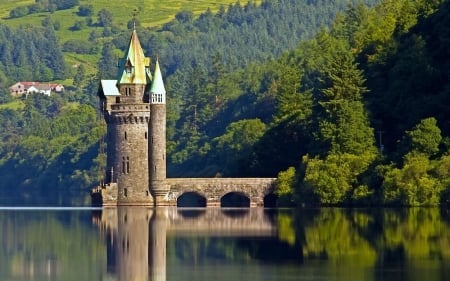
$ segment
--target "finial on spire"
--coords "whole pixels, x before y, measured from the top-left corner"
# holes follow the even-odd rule
[[[136,18],[138,14],[138,10],[135,8],[132,15],[133,21],[133,31],[137,30],[136,29]]]

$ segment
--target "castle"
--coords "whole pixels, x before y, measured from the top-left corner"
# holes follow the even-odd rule
[[[107,169],[105,181],[91,191],[93,204],[106,206],[111,205],[140,205],[153,206],[176,205],[177,198],[187,192],[199,194],[206,200],[208,206],[219,206],[221,198],[231,192],[242,194],[248,199],[251,206],[263,206],[263,198],[273,190],[274,179],[229,179],[223,178],[203,179],[166,179],[166,92],[158,60],[155,63],[153,76],[150,69],[151,62],[149,58],[145,56],[135,29],[134,28],[125,56],[119,62],[118,80],[101,80],[98,92],[100,108],[107,125]]]
[[[133,30],[126,54],[119,62],[119,74],[117,80],[101,80],[98,94],[103,115],[107,125],[107,160],[108,174],[106,178],[108,183],[103,185],[103,189],[93,193],[94,200],[101,199],[102,204],[112,204],[116,201],[125,204],[153,205],[156,197],[167,192],[167,187],[163,184],[166,177],[166,158],[165,154],[166,128],[166,93],[158,61],[156,61],[153,78],[150,71],[150,59],[144,55],[136,30]]]

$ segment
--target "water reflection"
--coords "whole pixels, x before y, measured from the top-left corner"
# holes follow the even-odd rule
[[[91,211],[70,210],[42,210],[28,209],[24,210],[2,209],[0,213],[0,280],[63,280],[67,281],[92,280],[102,280],[105,270],[106,258],[104,254],[104,242],[98,234],[98,230],[92,227]]]
[[[245,209],[223,210],[219,208],[211,209],[191,209],[161,208],[155,209],[139,207],[120,207],[116,208],[106,208],[100,213],[94,215],[96,224],[100,227],[109,247],[108,261],[110,273],[117,275],[119,281],[140,280],[161,281],[166,279],[166,266],[167,236],[174,235],[178,237],[190,237],[199,235],[211,237],[236,236],[266,237],[275,236],[276,228],[263,209]],[[111,264],[113,259],[115,264]]]
[[[303,218],[297,221],[301,224],[294,226],[297,235],[297,239],[301,233],[301,246],[305,259],[312,261],[327,260],[321,268],[322,272],[338,273],[339,277],[335,280],[345,280],[349,277],[353,280],[447,280],[450,276],[450,271],[448,267],[450,263],[450,234],[448,224],[441,219],[440,209],[411,208],[409,209],[377,209],[359,210],[337,209],[322,209],[315,215],[312,221],[306,213],[300,214]],[[353,270],[341,270],[349,267]]]
[[[0,280],[116,280],[120,281],[189,280],[247,280],[331,280],[338,281],[357,280],[392,281],[396,280],[417,281],[422,280],[433,281],[450,280],[450,223],[448,210],[419,208],[405,209],[340,209],[264,210],[259,208],[233,209],[193,209],[185,210],[173,208],[154,209],[137,207],[122,207],[96,211],[88,210],[0,210]]]

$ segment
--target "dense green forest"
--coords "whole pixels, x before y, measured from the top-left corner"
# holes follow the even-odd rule
[[[169,176],[278,176],[277,194],[281,205],[314,204],[357,204],[434,205],[450,201],[449,112],[445,102],[449,99],[449,40],[450,2],[421,0],[375,1],[323,1],[266,0],[261,5],[236,3],[213,13],[209,10],[195,18],[190,11],[180,11],[172,21],[159,28],[138,30],[141,42],[148,56],[159,55],[169,95],[168,136]],[[129,38],[129,31],[118,32],[102,45],[97,77],[86,77],[81,66],[77,71],[69,70],[62,59],[62,48],[52,34],[50,26],[40,28],[22,27],[16,30],[0,25],[0,64],[0,96],[4,102],[11,101],[6,89],[13,80],[37,79],[50,80],[74,76],[74,91],[57,97],[28,97],[20,108],[0,107],[2,133],[0,145],[0,195],[16,195],[26,201],[50,194],[51,201],[63,204],[71,203],[68,196],[87,191],[101,179],[104,162],[104,148],[100,143],[105,130],[95,112],[98,79],[115,77],[117,49],[124,49]],[[32,33],[36,38],[34,45],[40,50],[40,34],[50,34],[46,41],[51,53],[42,55],[23,44]],[[32,59],[44,70],[30,68],[20,71],[26,61]],[[20,42],[12,49],[12,39]],[[92,44],[100,39],[93,35]]]

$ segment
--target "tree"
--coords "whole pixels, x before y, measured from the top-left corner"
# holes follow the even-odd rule
[[[77,67],[77,71],[73,79],[73,85],[78,88],[80,88],[83,84],[86,78],[86,73],[85,68],[83,64],[81,64]]]
[[[104,8],[100,10],[97,15],[97,21],[99,26],[106,27],[111,27],[113,23],[113,17],[112,13],[108,10]]]
[[[28,7],[24,6],[20,6],[11,10],[9,15],[11,19],[12,18],[17,18],[22,17],[28,14],[29,12],[29,11]]]
[[[311,114],[312,102],[311,91],[306,91],[305,93],[301,93],[301,85],[302,75],[299,69],[299,66],[282,65],[277,67],[281,70],[278,78],[274,83],[275,89],[277,96],[276,95],[277,108],[276,119],[280,120],[294,116],[300,119],[305,119]]]
[[[139,27],[141,26],[141,22],[137,19],[132,19],[134,20],[129,20],[127,23],[127,27],[129,30],[133,30],[134,28]]]
[[[175,15],[175,19],[181,23],[185,24],[188,23],[192,22],[193,18],[193,14],[192,11],[186,10],[184,10],[179,12]]]
[[[102,49],[102,54],[100,59],[98,63],[98,77],[101,79],[109,79],[114,78],[117,74],[117,58],[114,53],[113,45],[110,43],[105,43]]]
[[[74,31],[78,31],[84,29],[86,26],[86,21],[82,20],[79,20],[74,23],[74,24],[70,29]]]
[[[391,167],[387,167],[384,175],[384,180],[382,185],[383,197],[386,203],[396,203],[415,206],[422,205],[437,205],[440,201],[441,192],[448,186],[448,180],[442,176],[442,172],[446,170],[448,159],[445,155],[442,159],[433,161],[431,159],[439,150],[439,146],[442,139],[441,132],[436,122],[436,118],[427,118],[422,120],[411,131],[407,131],[406,135],[409,145],[408,153],[403,158],[403,164],[401,168]]]
[[[305,167],[304,179],[301,185],[302,193],[311,195],[323,204],[338,204],[350,201],[355,190],[365,190],[357,180],[371,165],[377,154],[373,130],[370,126],[369,119],[362,103],[363,95],[368,90],[364,85],[365,80],[362,71],[358,69],[354,56],[351,52],[347,51],[345,42],[336,39],[324,34],[318,34],[315,52],[319,53],[320,58],[312,70],[316,77],[316,83],[319,89],[316,93],[315,100],[316,105],[312,116],[317,127],[316,138],[314,143],[315,149],[308,152],[313,155],[303,157],[302,163]],[[316,155],[312,154],[316,150]]]
[[[94,10],[92,5],[80,5],[78,9],[77,15],[84,17],[91,17],[93,14]]]
[[[228,167],[227,173],[236,174],[239,164],[239,160],[248,158],[251,152],[253,145],[259,140],[266,130],[266,125],[258,119],[253,119],[245,120],[245,119],[230,124],[226,129],[225,133],[222,135],[213,139],[217,153],[219,156],[217,160],[218,164]]]
[[[296,186],[296,171],[294,167],[290,167],[285,171],[280,171],[277,178],[276,185],[274,193],[278,196],[277,205],[280,206],[293,206],[293,198],[294,190]]]
[[[415,126],[413,130],[405,132],[408,138],[409,138],[410,148],[411,151],[424,154],[428,156],[432,156],[439,151],[439,145],[442,139],[441,131],[437,125],[436,119],[432,117],[421,120],[421,122]]]
[[[383,201],[387,204],[393,204],[411,206],[423,206],[438,205],[440,202],[440,197],[444,188],[442,181],[432,175],[432,166],[429,159],[424,154],[409,153],[404,158],[404,164],[402,168],[395,168],[388,169],[384,175],[384,180],[382,185],[383,195]]]

